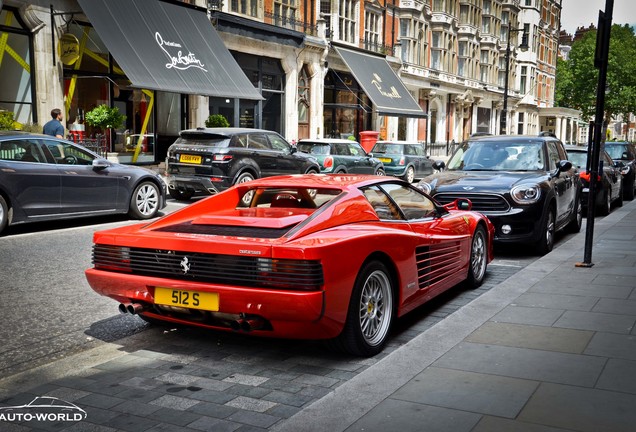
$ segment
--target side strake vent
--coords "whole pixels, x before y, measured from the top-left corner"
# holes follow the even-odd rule
[[[209,235],[240,237],[265,238],[270,239],[283,237],[293,226],[278,228],[270,228],[243,226],[212,225],[202,224],[193,224],[190,222],[183,223],[169,226],[157,229],[156,231],[161,232],[186,233],[190,234]]]
[[[322,264],[317,260],[307,260],[277,259],[216,254],[194,253],[180,251],[131,248],[96,244],[93,248],[92,260],[96,269],[107,271],[127,273],[135,275],[248,287],[272,288],[305,291],[321,290],[324,283]]]
[[[429,287],[438,283],[455,274],[461,266],[460,242],[447,242],[439,245],[420,247],[416,248],[416,260],[418,272],[418,283],[420,289]]]

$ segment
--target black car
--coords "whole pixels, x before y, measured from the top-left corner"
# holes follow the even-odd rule
[[[596,190],[594,203],[596,207],[601,215],[606,215],[610,214],[612,203],[619,207],[623,205],[623,179],[621,174],[621,170],[615,163],[607,152],[603,151],[599,156],[599,165],[602,165],[602,171],[599,169],[595,170],[601,174],[596,183]],[[568,158],[574,166],[578,168],[581,181],[582,189],[581,202],[584,209],[587,208],[590,183],[590,176],[588,164],[588,151],[587,147],[575,146],[566,146],[566,150],[568,154]]]
[[[154,218],[166,204],[166,186],[160,175],[146,168],[114,163],[103,158],[81,146],[71,142],[46,135],[4,131],[0,133],[0,232],[9,225],[32,222],[121,213],[126,213],[137,219]]]
[[[476,137],[458,146],[447,163],[436,161],[434,167],[442,171],[422,179],[419,186],[432,195],[441,203],[446,204],[458,198],[469,198],[472,202],[472,209],[486,215],[495,226],[495,241],[499,243],[527,243],[533,245],[540,254],[545,254],[553,249],[555,232],[562,229],[578,232],[582,223],[581,186],[577,171],[567,159],[567,153],[561,141],[551,136],[503,136]]]
[[[607,152],[621,170],[623,177],[623,198],[630,201],[634,199],[636,188],[636,147],[632,143],[620,141],[606,141],[604,147]]]
[[[296,146],[298,151],[310,154],[316,158],[320,165],[322,173],[343,173],[360,174],[385,175],[383,163],[378,159],[368,155],[358,142],[347,139],[337,139],[326,138],[322,139],[304,139],[299,141]]]
[[[256,178],[288,174],[320,173],[320,167],[315,158],[305,153],[299,152],[276,132],[258,129],[236,128],[196,128],[180,132],[180,137],[169,147],[166,160],[169,192],[172,197],[179,200],[189,200],[194,194],[211,195],[226,189],[235,184],[249,181]]]

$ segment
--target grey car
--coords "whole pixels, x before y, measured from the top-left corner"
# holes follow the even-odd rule
[[[146,168],[115,163],[105,159],[75,143],[46,135],[16,132],[0,131],[0,233],[9,225],[33,222],[115,214],[127,214],[136,219],[147,219],[155,217],[166,204],[166,184],[158,174]]]

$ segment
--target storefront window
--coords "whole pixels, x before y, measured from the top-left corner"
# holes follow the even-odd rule
[[[154,91],[130,87],[130,82],[116,62],[111,56],[94,29],[88,25],[72,23],[67,30],[78,39],[78,57],[73,63],[64,63],[66,121],[71,139],[81,142],[103,151],[117,152],[119,161],[125,163],[150,163],[155,161],[157,154],[154,114],[156,107],[162,108],[157,112],[165,115],[162,119],[163,129],[159,132],[177,135],[180,116],[174,109],[180,110],[179,95],[175,95],[177,100],[176,107],[171,93],[159,94],[162,98],[156,97]],[[85,113],[100,105],[116,107],[126,118],[121,127],[111,131],[105,131],[85,123]],[[176,123],[177,133],[172,133]]]
[[[14,119],[21,124],[32,123],[35,116],[33,109],[33,86],[31,72],[31,41],[30,34],[20,19],[16,9],[5,7],[0,14],[0,84],[0,110],[6,110],[14,113]]]
[[[246,100],[238,100],[231,98],[210,97],[209,102],[210,114],[219,114],[224,115],[232,127],[263,128],[281,133],[284,129],[284,116],[283,107],[285,75],[279,60],[265,57],[261,57],[242,53],[232,52],[232,54],[243,71],[255,87],[260,90],[264,100],[260,101]]]
[[[359,137],[359,132],[366,130],[371,130],[371,113],[372,105],[367,95],[361,90],[351,74],[341,72],[329,71],[325,80],[324,107],[324,136],[338,138]]]

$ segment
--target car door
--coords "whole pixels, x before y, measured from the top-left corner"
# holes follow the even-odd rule
[[[61,206],[63,214],[78,214],[112,212],[118,208],[117,203],[120,198],[120,176],[124,179],[128,177],[126,173],[116,174],[109,168],[95,168],[91,165],[96,156],[85,149],[66,141],[50,140],[45,140],[45,145],[57,162],[57,167],[61,181]]]
[[[268,140],[272,158],[271,175],[299,174],[302,170],[301,168],[302,160],[299,158],[294,156],[291,145],[280,136],[274,133],[269,133],[265,135]]]
[[[374,170],[373,161],[367,154],[359,143],[353,142],[343,144],[347,147],[349,157],[351,160],[351,164],[352,168],[350,172],[358,174],[374,174]]]
[[[619,194],[622,194],[622,175],[619,170],[614,164],[614,162],[611,158],[607,153],[608,152],[603,151],[600,156],[603,166],[603,171],[608,179],[610,184],[611,190],[611,199],[613,200],[620,196]]]
[[[19,220],[26,218],[33,219],[60,213],[61,205],[61,182],[59,173],[53,159],[44,153],[40,139],[26,138],[22,139],[7,140],[0,142],[0,182],[14,203],[14,217]]]
[[[557,208],[556,220],[557,224],[568,218],[572,211],[573,211],[577,192],[575,187],[574,178],[576,174],[574,169],[559,172],[558,165],[561,160],[567,160],[567,155],[564,148],[559,141],[553,140],[547,140],[546,145],[547,153],[548,157],[547,162],[553,188],[555,193]]]

